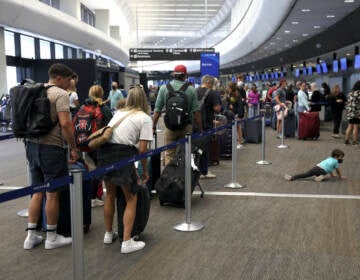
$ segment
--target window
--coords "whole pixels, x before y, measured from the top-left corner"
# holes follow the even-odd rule
[[[13,32],[5,31],[5,54],[11,56],[15,56],[15,47],[14,34]]]
[[[43,59],[51,59],[50,42],[42,40],[40,40],[40,58]]]
[[[60,4],[59,0],[39,0],[39,1],[52,7],[58,9],[60,9]]]
[[[92,26],[95,26],[95,14],[89,9],[85,6],[86,5],[81,4],[81,20],[86,23]]]
[[[63,46],[59,44],[55,44],[55,59],[62,59],[64,58],[63,47]]]
[[[17,85],[17,76],[16,67],[11,66],[7,66],[6,68],[7,74],[7,88],[9,89]]]
[[[35,57],[34,38],[29,36],[23,35],[21,33],[20,37],[21,51],[21,57],[24,58],[35,58]]]

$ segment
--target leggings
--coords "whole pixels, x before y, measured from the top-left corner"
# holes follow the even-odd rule
[[[293,180],[299,179],[301,178],[305,178],[313,176],[326,175],[326,174],[325,170],[318,166],[316,166],[306,172],[305,173],[299,174],[292,176]]]

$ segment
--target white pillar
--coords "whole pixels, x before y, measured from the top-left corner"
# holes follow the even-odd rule
[[[96,18],[95,23],[95,27],[100,30],[109,35],[109,10],[101,9],[97,10],[95,10],[95,14]]]
[[[7,73],[6,62],[5,43],[5,31],[3,27],[0,27],[0,96],[3,94],[8,92],[7,85]]]
[[[67,14],[68,14],[79,20],[81,19],[81,13],[80,4],[80,0],[61,0],[60,3],[60,10]]]

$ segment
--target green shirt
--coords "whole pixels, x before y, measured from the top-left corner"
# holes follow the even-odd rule
[[[187,99],[188,109],[188,110],[190,121],[192,121],[193,114],[194,112],[199,111],[199,107],[198,103],[197,94],[194,88],[194,87],[189,85],[185,92],[185,98]],[[166,103],[166,100],[168,95],[168,91],[166,85],[162,85],[159,90],[155,105],[154,111],[157,112],[161,113],[162,110]],[[180,80],[174,79],[174,80],[170,82],[170,83],[174,90],[175,91],[179,90],[181,87],[185,82]]]

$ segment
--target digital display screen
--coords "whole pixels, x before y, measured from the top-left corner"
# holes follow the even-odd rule
[[[317,74],[321,74],[322,73],[321,69],[321,65],[320,64],[316,64],[316,70]]]
[[[307,68],[305,67],[302,68],[302,73],[304,76],[307,75]]]
[[[333,63],[333,72],[338,72],[339,71],[339,67],[338,60],[334,60]]]
[[[279,78],[278,73],[279,72],[275,72],[274,74],[274,78],[277,79]]]
[[[297,68],[295,70],[295,77],[299,77],[300,75],[300,70],[301,69]]]
[[[328,73],[328,68],[326,62],[322,62],[321,64],[322,72],[324,73]]]
[[[340,61],[340,69],[343,71],[347,70],[347,58],[341,58]]]
[[[307,71],[308,75],[312,75],[313,74],[313,70],[312,66],[308,66],[307,69]]]
[[[200,68],[201,76],[208,75],[214,76],[215,77],[219,77],[219,53],[201,53],[200,66]]]
[[[355,69],[359,69],[360,67],[360,54],[356,54],[355,56],[354,67]]]

